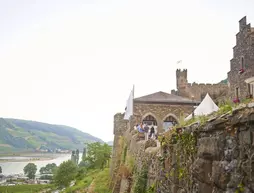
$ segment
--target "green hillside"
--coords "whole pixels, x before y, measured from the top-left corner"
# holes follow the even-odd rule
[[[52,151],[56,149],[69,150],[78,149],[82,150],[85,142],[103,142],[102,140],[91,135],[83,132],[71,127],[59,125],[55,125],[38,122],[14,119],[10,119],[0,118],[0,152],[24,151],[45,150],[50,150]]]

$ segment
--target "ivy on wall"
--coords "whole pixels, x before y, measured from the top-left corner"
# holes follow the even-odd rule
[[[171,184],[175,184],[179,186],[177,187],[188,192],[191,190],[192,184],[192,178],[190,168],[195,158],[197,151],[197,134],[194,132],[182,132],[182,130],[178,128],[179,129],[174,129],[169,132],[165,135],[159,138],[160,142],[162,146],[162,155],[159,159],[161,163],[161,173],[163,173],[164,179],[167,183],[164,183],[167,186]],[[168,166],[169,167],[165,168],[165,163],[167,161]],[[163,184],[158,185],[162,188]],[[172,159],[174,156],[174,164]],[[170,152],[170,154],[167,153]]]
[[[145,164],[144,164],[141,169],[140,171],[135,174],[135,180],[134,185],[133,192],[138,193],[145,193],[147,188],[147,184],[148,172],[148,166]]]

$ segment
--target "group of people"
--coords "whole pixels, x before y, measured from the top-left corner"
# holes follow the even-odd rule
[[[145,123],[139,123],[141,124],[137,124],[135,127],[136,130],[140,133],[144,133],[145,137],[145,140],[152,139],[157,139],[157,126],[152,125],[154,124],[150,125],[149,125]]]

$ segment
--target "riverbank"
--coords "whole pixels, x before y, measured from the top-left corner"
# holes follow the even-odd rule
[[[28,185],[24,184],[24,185],[7,186],[0,186],[0,192],[15,193],[23,193],[40,192],[46,192],[42,190],[52,189],[53,185],[39,185],[41,184]]]
[[[31,153],[12,153],[0,154],[0,163],[7,162],[28,162],[33,161],[31,162],[38,161],[47,161],[55,159],[59,157],[69,155],[69,153],[35,153],[29,152]]]
[[[48,164],[50,164],[54,163],[58,166],[59,165],[63,162],[68,160],[71,159],[71,154],[63,154],[57,153],[53,154],[47,153],[48,154],[43,153],[43,154],[38,153],[34,153],[32,154],[20,154],[18,157],[17,155],[13,156],[9,156],[1,157],[1,158],[6,161],[0,161],[0,165],[5,176],[10,175],[19,174],[23,173],[23,170],[25,166],[29,163],[34,163],[37,167],[37,173],[39,173],[40,167],[44,167]],[[82,157],[82,154],[80,154],[80,157]],[[23,161],[26,160],[28,161]]]

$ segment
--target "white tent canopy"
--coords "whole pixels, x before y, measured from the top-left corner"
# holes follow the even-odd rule
[[[194,111],[194,116],[198,116],[207,115],[213,112],[219,111],[218,110],[219,108],[214,102],[211,98],[208,93],[207,93],[205,97],[201,103],[199,105]],[[188,120],[192,118],[192,114],[189,115],[189,116],[184,119],[187,120]]]

